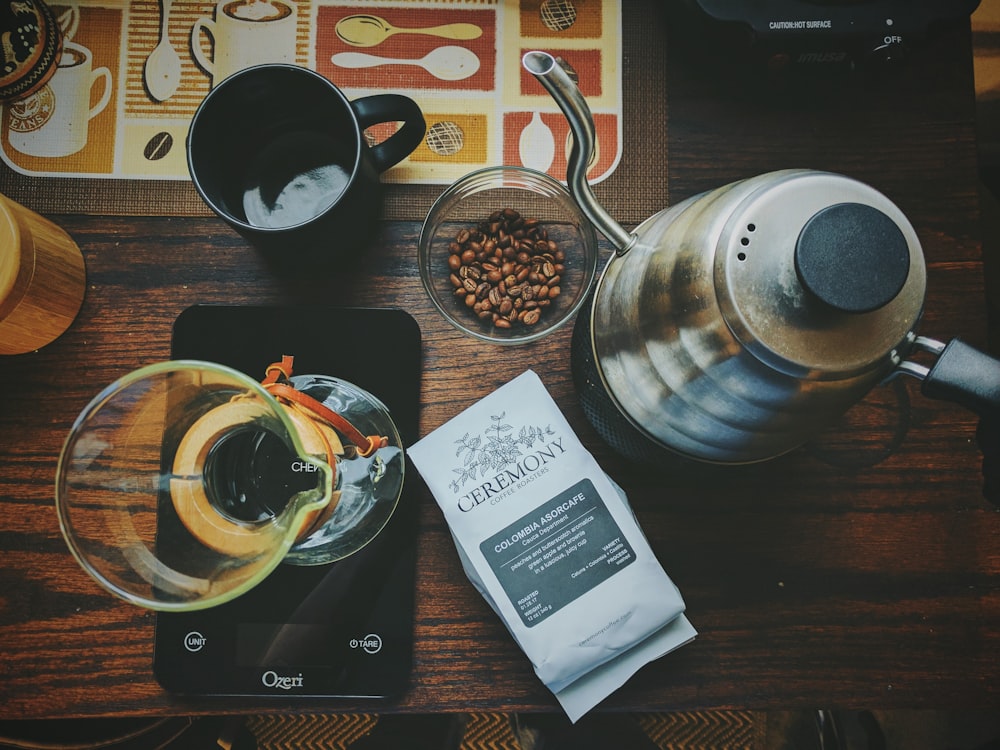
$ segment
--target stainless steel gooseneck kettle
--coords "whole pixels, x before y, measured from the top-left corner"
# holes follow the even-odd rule
[[[984,414],[1000,413],[1000,362],[955,339],[947,345],[915,334],[927,285],[924,260],[916,232],[898,207],[875,189],[845,176],[808,170],[783,170],[743,180],[685,200],[647,219],[632,234],[617,224],[597,202],[586,178],[587,161],[595,146],[592,116],[576,85],[550,54],[529,51],[522,61],[557,101],[569,121],[575,140],[566,178],[571,192],[591,221],[618,249],[598,279],[590,308],[581,314],[574,337],[574,372],[585,412],[605,441],[629,457],[645,458],[650,446],[699,460],[735,464],[766,460],[792,450],[829,425],[877,384],[902,372],[920,378],[925,395],[953,400]],[[918,349],[940,355],[930,370],[906,359]]]

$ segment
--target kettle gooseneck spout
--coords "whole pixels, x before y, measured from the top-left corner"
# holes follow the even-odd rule
[[[570,191],[588,219],[605,235],[614,246],[618,255],[626,253],[636,241],[637,235],[626,230],[612,218],[596,199],[587,179],[587,170],[590,157],[593,153],[595,144],[595,133],[593,120],[590,110],[577,86],[552,55],[539,51],[530,51],[523,56],[522,63],[525,69],[535,76],[558,104],[566,117],[573,134],[573,146],[568,160],[567,183]]]

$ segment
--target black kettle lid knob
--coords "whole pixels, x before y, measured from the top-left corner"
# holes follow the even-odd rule
[[[795,266],[800,281],[809,292],[825,304],[839,311],[851,313],[871,312],[885,306],[897,296],[905,284],[910,268],[910,251],[905,237],[895,221],[881,211],[869,205],[854,203],[839,203],[820,210],[807,221],[797,239],[795,249]]]

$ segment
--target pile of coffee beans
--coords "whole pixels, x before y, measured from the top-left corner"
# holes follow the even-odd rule
[[[519,326],[529,327],[537,325],[547,309],[561,293],[560,283],[564,269],[565,253],[548,235],[548,231],[537,219],[524,217],[511,207],[494,212],[484,221],[473,227],[461,229],[449,246],[448,266],[455,297],[471,314],[497,328],[510,329]]]

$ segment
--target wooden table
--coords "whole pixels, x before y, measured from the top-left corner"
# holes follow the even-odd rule
[[[194,701],[175,698],[156,685],[151,670],[153,616],[105,595],[74,563],[59,533],[52,499],[56,458],[73,418],[103,386],[136,367],[168,357],[171,324],[181,311],[194,303],[323,303],[404,308],[419,322],[423,335],[420,435],[425,434],[529,366],[538,372],[586,444],[627,493],[659,558],[685,597],[699,639],[644,669],[603,705],[614,710],[665,710],[720,707],[994,707],[1000,704],[1000,513],[981,496],[980,454],[974,440],[975,417],[953,405],[927,401],[912,382],[878,389],[837,428],[789,457],[747,470],[663,474],[631,465],[600,443],[576,402],[569,367],[570,326],[533,346],[511,349],[484,345],[458,335],[435,313],[420,286],[416,268],[417,222],[386,223],[358,265],[344,272],[284,279],[274,276],[251,248],[216,219],[56,215],[85,253],[89,277],[86,303],[70,332],[39,352],[0,360],[0,718],[276,711],[371,711],[558,710],[503,627],[465,579],[440,512],[421,486],[414,660],[411,689],[398,701]],[[978,209],[969,35],[960,33],[936,43],[931,55],[912,60],[891,76],[767,88],[734,71],[723,76],[682,56],[670,64],[667,142],[661,142],[662,123],[631,123],[626,130],[626,149],[669,148],[671,200],[768,170],[793,166],[835,170],[869,182],[893,198],[915,224],[929,263],[929,291],[921,333],[988,345]]]

